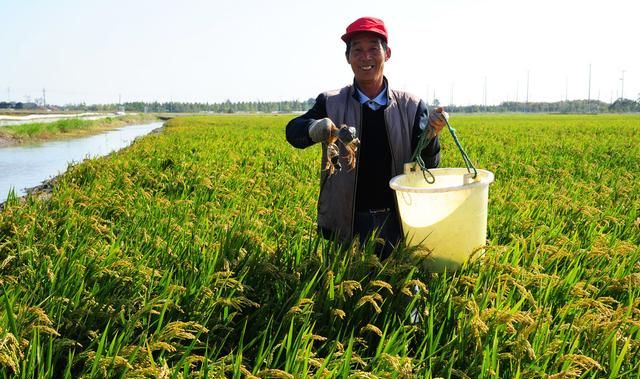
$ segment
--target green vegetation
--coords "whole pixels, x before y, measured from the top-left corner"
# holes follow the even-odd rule
[[[129,124],[149,122],[157,119],[155,116],[146,114],[138,114],[115,117],[110,117],[94,120],[86,120],[75,118],[63,119],[48,123],[34,123],[4,126],[0,128],[0,139],[5,139],[17,142],[27,142],[35,140],[40,140],[64,137],[73,137],[98,131],[110,128],[114,128]]]
[[[147,136],[121,152],[74,166],[56,182],[49,200],[10,198],[0,216],[0,377],[67,377],[392,378],[640,378],[640,116],[459,116],[451,120],[463,145],[477,166],[495,172],[496,180],[489,190],[489,246],[484,257],[457,272],[439,275],[427,273],[411,250],[400,251],[382,263],[372,253],[371,245],[341,250],[315,237],[315,204],[318,188],[319,146],[299,151],[286,144],[283,127],[291,116],[180,117],[169,121],[163,133]],[[461,161],[449,135],[443,134],[443,166],[461,166]],[[412,323],[412,311],[417,310],[421,321]]]

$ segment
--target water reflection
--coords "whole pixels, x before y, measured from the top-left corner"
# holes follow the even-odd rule
[[[66,170],[69,163],[81,161],[85,159],[103,156],[127,146],[136,138],[144,135],[157,128],[161,127],[162,122],[148,124],[127,126],[101,134],[72,140],[52,141],[34,145],[0,148],[0,203],[5,201],[12,187],[19,197],[25,194],[25,188],[34,187]]]

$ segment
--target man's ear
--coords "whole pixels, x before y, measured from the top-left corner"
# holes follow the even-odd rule
[[[391,48],[387,46],[386,53],[385,62],[389,60],[391,56]]]
[[[349,63],[350,65],[350,61],[349,54],[347,53],[345,53],[345,57],[348,64]]]

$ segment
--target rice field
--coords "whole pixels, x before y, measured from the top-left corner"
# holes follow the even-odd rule
[[[372,244],[342,249],[316,237],[314,221],[320,169],[320,146],[298,151],[285,142],[284,126],[292,116],[255,115],[186,117],[170,120],[162,133],[147,136],[121,152],[74,166],[56,181],[51,198],[9,199],[0,213],[0,376],[6,378],[526,378],[640,378],[640,115],[546,115],[452,116],[451,122],[475,166],[494,172],[496,179],[489,192],[488,244],[485,256],[454,273],[432,274],[420,263],[424,258],[410,249],[400,249],[382,263],[373,253]],[[442,167],[463,165],[452,139],[443,133]]]

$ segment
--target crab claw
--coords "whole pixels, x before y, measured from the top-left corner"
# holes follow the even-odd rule
[[[339,129],[338,134],[338,138],[342,143],[346,145],[352,142],[356,137],[357,132],[355,127],[351,127],[344,125]]]

